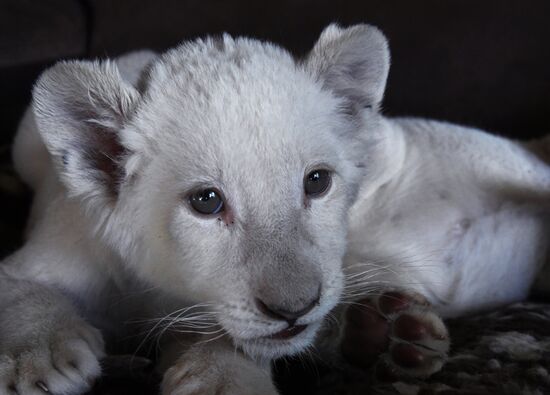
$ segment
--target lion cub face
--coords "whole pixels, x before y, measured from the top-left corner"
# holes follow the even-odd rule
[[[143,279],[187,303],[208,303],[226,332],[249,354],[270,357],[295,352],[310,344],[322,318],[336,305],[342,289],[341,261],[345,250],[347,213],[352,204],[363,173],[368,172],[368,152],[372,148],[368,127],[374,125],[388,70],[388,56],[384,37],[373,27],[358,26],[343,30],[333,26],[327,28],[307,58],[299,62],[277,46],[246,39],[208,39],[187,43],[161,56],[143,76],[139,90],[125,83],[112,63],[69,62],[56,65],[41,77],[34,92],[34,108],[38,126],[68,192],[78,198],[92,210],[91,220],[103,239],[126,260],[127,267]]]

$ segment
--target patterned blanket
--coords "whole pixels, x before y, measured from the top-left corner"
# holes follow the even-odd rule
[[[385,383],[376,380],[372,372],[358,371],[350,367],[333,367],[320,362],[306,364],[294,360],[289,364],[279,364],[277,368],[280,373],[281,386],[285,394],[346,395],[373,394],[443,394],[447,395],[456,394],[524,394],[550,394],[550,305],[541,303],[531,303],[527,302],[509,306],[490,313],[447,321],[452,341],[452,346],[449,360],[442,371],[425,380],[414,380]]]

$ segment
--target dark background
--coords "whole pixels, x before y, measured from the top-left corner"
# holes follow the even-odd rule
[[[268,1],[254,0],[233,1],[228,0],[0,0],[0,90],[1,142],[9,142],[22,111],[29,99],[32,83],[43,68],[61,58],[114,56],[136,48],[165,49],[189,38],[225,32],[235,35],[247,35],[277,42],[299,55],[310,49],[323,27],[334,20],[344,25],[362,22],[372,23],[381,28],[389,38],[393,61],[384,108],[387,114],[425,116],[478,126],[502,134],[523,138],[540,135],[550,130],[550,3],[546,0],[426,0],[422,1],[368,0],[327,1],[295,0]]]

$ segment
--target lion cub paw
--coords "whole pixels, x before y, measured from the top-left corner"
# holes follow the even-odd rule
[[[193,395],[197,394],[206,395],[278,395],[268,371],[259,368],[251,361],[235,355],[231,352],[211,353],[206,352],[198,354],[193,353],[182,358],[173,366],[166,371],[162,383],[162,395]]]
[[[0,394],[13,395],[43,395],[47,394],[62,395],[78,395],[87,391],[95,380],[100,374],[100,367],[99,360],[104,354],[103,340],[99,331],[83,322],[77,322],[69,327],[53,330],[48,335],[40,334],[30,340],[25,344],[14,344],[11,349],[4,344],[0,350]]]
[[[448,332],[440,317],[434,313],[425,298],[415,293],[399,291],[388,291],[381,295],[363,299],[348,308],[346,315],[346,324],[341,348],[344,358],[350,363],[358,367],[366,369],[375,366],[375,374],[379,380],[392,381],[408,377],[424,378],[440,370],[446,362],[450,344]]]

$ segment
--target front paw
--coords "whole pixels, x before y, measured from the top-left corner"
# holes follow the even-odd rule
[[[369,368],[376,365],[376,373],[379,379],[393,381],[402,377],[426,377],[440,370],[446,361],[450,343],[448,333],[444,324],[425,299],[418,294],[398,291],[388,291],[379,296],[364,299],[349,307],[346,317],[346,324],[342,346],[342,352],[347,361],[361,368]]]
[[[232,352],[219,355],[198,353],[187,356],[181,359],[165,373],[162,384],[162,395],[193,395],[197,394],[206,395],[274,395],[278,394],[273,384],[268,370],[262,370],[251,361]]]
[[[0,394],[15,395],[74,395],[81,394],[89,390],[93,382],[100,374],[100,367],[99,360],[104,354],[103,341],[100,332],[80,319],[73,318],[68,322],[41,329],[46,331],[31,337],[26,337],[24,342],[15,341],[10,344],[3,343],[0,352]]]

